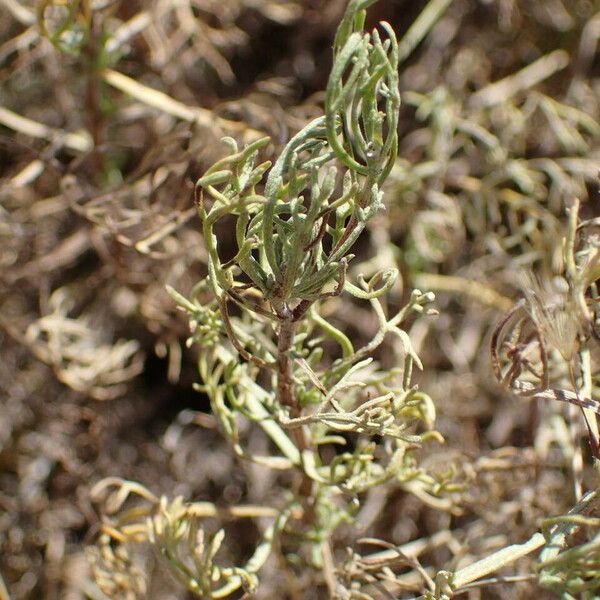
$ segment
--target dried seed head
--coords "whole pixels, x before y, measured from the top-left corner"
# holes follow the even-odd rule
[[[524,272],[519,276],[520,284],[528,304],[529,313],[545,343],[557,350],[566,361],[571,360],[578,347],[578,337],[581,330],[577,312],[569,294],[568,283],[562,277],[555,277],[552,281],[543,280],[530,272]]]

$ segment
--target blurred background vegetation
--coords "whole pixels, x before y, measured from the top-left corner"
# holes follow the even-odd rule
[[[234,459],[214,426],[204,397],[191,389],[197,378],[193,351],[186,348],[187,322],[164,290],[168,284],[186,293],[205,274],[206,259],[193,200],[193,182],[226,150],[219,140],[227,134],[242,143],[270,134],[269,158],[310,119],[321,114],[322,96],[331,63],[331,43],[346,0],[106,0],[73,2],[0,0],[0,572],[13,600],[104,598],[91,580],[83,549],[94,541],[100,521],[88,491],[101,477],[116,476],[137,480],[157,492],[226,504],[263,502],[282,482],[256,476],[255,467]],[[418,48],[401,63],[400,155],[386,186],[385,208],[361,239],[351,270],[366,272],[393,265],[403,274],[390,302],[401,305],[413,287],[436,292],[439,318],[416,321],[409,333],[424,365],[418,384],[435,400],[444,446],[434,444],[423,451],[422,462],[433,470],[455,469],[465,491],[433,503],[392,485],[371,491],[356,519],[359,533],[401,545],[419,539],[419,561],[433,572],[528,538],[544,517],[563,513],[575,502],[572,471],[581,447],[588,465],[587,444],[570,434],[566,410],[557,403],[533,405],[502,390],[492,374],[489,352],[490,331],[520,295],[517,273],[526,267],[547,278],[561,272],[567,206],[579,197],[583,219],[597,216],[600,157],[600,4],[590,0],[453,0]],[[329,317],[354,340],[368,340],[377,326],[369,311],[344,296],[331,300]],[[421,0],[382,0],[369,11],[369,25],[386,19],[401,38],[427,3]],[[314,581],[288,580],[276,565],[269,565],[259,598],[324,598]],[[471,591],[471,598],[543,598],[543,593],[528,580]],[[139,566],[151,576],[151,599],[185,599],[148,553]],[[234,558],[245,557],[259,535],[254,525],[245,522],[232,532],[240,544],[227,550]],[[596,487],[593,470],[583,467],[584,487]],[[262,437],[249,430],[247,444],[259,451]],[[398,355],[382,351],[381,362],[393,367]],[[355,541],[341,532],[340,548]]]

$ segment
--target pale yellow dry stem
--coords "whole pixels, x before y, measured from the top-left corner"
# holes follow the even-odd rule
[[[591,354],[589,349],[585,349],[580,352],[580,354],[582,377],[582,385],[579,391],[582,397],[591,398],[592,396],[592,373]],[[594,435],[597,440],[600,440],[600,431],[598,426],[597,415],[592,409],[582,408],[583,411],[593,435]]]
[[[29,262],[19,269],[9,274],[8,278],[11,282],[22,278],[36,276],[42,273],[48,273],[63,268],[76,262],[79,257],[90,248],[91,243],[90,234],[86,228],[80,228],[66,238],[49,252],[42,256]]]
[[[92,148],[92,141],[89,135],[83,132],[69,133],[48,126],[18,114],[4,107],[0,106],[0,124],[1,124],[12,130],[30,137],[44,139],[57,143],[77,152],[89,152]]]
[[[585,71],[590,67],[598,49],[598,42],[600,39],[600,13],[596,13],[583,29],[579,46],[577,60],[577,65],[580,71]]]
[[[469,101],[472,106],[480,108],[488,108],[506,101],[517,93],[533,87],[569,65],[569,54],[564,50],[560,49],[542,57],[516,73],[486,86],[473,95]]]
[[[165,93],[142,84],[123,74],[111,69],[104,69],[101,73],[102,79],[108,84],[141,102],[179,119],[197,124],[212,129],[216,127],[226,131],[242,134],[247,140],[253,140],[264,137],[264,133],[248,127],[246,123],[233,121],[217,117],[209,110],[200,107],[190,106],[174,99]]]
[[[372,553],[363,557],[365,560],[382,561],[393,559],[401,552],[403,556],[410,558],[416,558],[427,551],[431,551],[437,548],[450,544],[454,538],[459,532],[455,531],[444,530],[434,534],[430,537],[417,539],[397,547],[397,549],[387,549]]]
[[[496,572],[503,567],[513,563],[519,559],[542,547],[546,541],[544,535],[540,533],[535,533],[531,538],[522,544],[514,544],[506,547],[458,571],[454,574],[453,583],[454,589],[458,589],[476,580]]]
[[[121,24],[106,43],[106,48],[107,52],[114,52],[120,47],[146,28],[151,22],[151,14],[147,11],[141,11],[129,20]]]
[[[182,212],[176,210],[170,215],[168,217],[165,224],[156,231],[152,232],[149,236],[135,243],[135,249],[142,254],[149,254],[152,246],[162,240],[167,236],[175,231],[194,216],[197,213],[195,207]]]
[[[431,0],[420,14],[400,41],[398,46],[399,62],[402,63],[413,51],[429,32],[435,24],[442,16],[453,0]]]
[[[0,0],[0,4],[4,5],[7,11],[9,11],[17,21],[19,21],[22,25],[29,26],[34,24],[36,20],[35,15],[32,11],[25,7],[17,0]]]
[[[36,159],[31,162],[17,174],[10,179],[10,187],[17,188],[24,187],[34,182],[43,172],[45,168],[44,162],[38,159]]]
[[[8,592],[8,590],[0,573],[0,600],[10,600],[10,596]]]

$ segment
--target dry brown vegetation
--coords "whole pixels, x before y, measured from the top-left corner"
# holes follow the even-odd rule
[[[12,600],[106,598],[92,579],[84,550],[96,540],[102,522],[89,490],[105,476],[136,480],[158,494],[220,504],[266,504],[287,481],[233,456],[207,409],[207,400],[191,388],[198,378],[194,349],[186,348],[188,322],[165,291],[166,284],[187,293],[206,272],[207,261],[193,198],[194,181],[226,150],[219,140],[230,135],[241,144],[271,135],[264,159],[272,157],[291,136],[321,111],[334,34],[346,3],[342,0],[180,0],[66,2],[1,0],[0,27],[0,599],[3,579]],[[346,545],[366,556],[382,548],[356,543],[357,538],[380,538],[403,549],[412,560],[405,569],[406,598],[418,595],[438,570],[461,567],[506,545],[526,541],[548,517],[564,514],[598,482],[581,413],[566,403],[520,397],[497,383],[489,351],[492,331],[522,293],[521,270],[532,270],[543,283],[569,273],[562,240],[568,236],[568,209],[581,200],[574,247],[591,265],[596,258],[600,145],[600,11],[588,0],[454,0],[417,49],[400,63],[400,155],[385,187],[386,211],[377,216],[359,242],[351,273],[397,265],[403,275],[389,302],[400,306],[415,287],[436,292],[439,317],[415,320],[408,331],[424,366],[417,383],[433,398],[444,445],[433,443],[422,450],[421,464],[434,473],[454,469],[458,490],[438,498],[412,494],[410,484],[382,486],[366,493],[354,527],[338,532],[335,561],[350,581],[368,587],[382,573],[376,560],[345,552]],[[124,577],[113,598],[187,599],[149,551],[113,558]],[[549,359],[553,390],[578,381],[584,337],[589,344],[589,397],[597,397],[597,341],[575,324],[569,335],[550,342],[566,361]],[[314,576],[269,561],[263,570],[257,598],[327,598],[327,586]],[[520,579],[468,590],[468,598],[558,597],[539,588],[529,556],[502,574],[527,574]],[[367,341],[377,326],[370,312],[346,296],[330,300],[328,318],[354,340]],[[400,38],[427,3],[422,0],[379,1],[369,12],[368,22],[389,21]],[[227,522],[227,559],[243,563],[260,536],[254,521]],[[245,443],[253,452],[264,453],[266,443],[260,432],[248,426]],[[598,273],[590,267],[580,297],[590,306]],[[399,352],[390,344],[378,357],[386,368],[394,367]],[[541,337],[553,338],[538,319],[563,317],[530,309]],[[78,4],[68,29],[59,32],[66,6]],[[554,290],[529,293],[556,303]],[[387,597],[371,586],[373,598]],[[573,358],[576,373],[564,367]]]

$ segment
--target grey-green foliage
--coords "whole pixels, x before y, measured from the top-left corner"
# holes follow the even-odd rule
[[[592,507],[597,509],[598,490],[585,495],[581,502],[567,514],[544,520],[542,528],[546,544],[540,555],[536,568],[540,585],[545,588],[551,590],[565,600],[572,600],[579,598],[586,600],[597,598],[600,591],[600,519],[585,513]],[[587,510],[579,510],[583,505]],[[571,538],[576,538],[575,544]]]
[[[356,285],[348,281],[349,252],[371,217],[382,209],[382,185],[397,159],[397,124],[400,99],[398,88],[398,46],[392,27],[382,22],[385,40],[377,30],[364,34],[365,9],[375,0],[351,0],[334,41],[334,62],[325,95],[325,115],[314,120],[290,140],[273,166],[258,159],[270,139],[260,139],[242,149],[230,138],[224,140],[231,153],[211,167],[197,182],[197,202],[209,258],[207,279],[197,285],[189,300],[170,288],[171,295],[190,316],[194,341],[199,345],[200,390],[206,393],[222,430],[237,455],[279,469],[296,469],[299,483],[282,506],[297,503],[295,519],[286,512],[287,527],[308,544],[313,566],[323,566],[326,545],[338,524],[350,520],[358,505],[357,494],[383,482],[409,483],[424,496],[445,486],[423,473],[411,451],[436,433],[429,431],[435,415],[431,400],[410,383],[413,364],[421,365],[408,336],[399,326],[410,312],[423,312],[434,296],[415,290],[403,310],[389,317],[379,299],[392,288],[398,274],[394,269],[378,272],[368,280],[358,275]],[[356,349],[349,338],[319,313],[323,302],[345,291],[371,304],[379,323],[377,334],[364,346]],[[271,439],[279,453],[271,457],[246,453],[238,428],[240,415],[258,424]],[[401,369],[381,370],[371,355],[389,334],[398,342],[404,357]],[[231,240],[219,238],[214,230],[220,220],[235,218],[234,258],[224,259],[224,247],[231,257]],[[338,344],[340,357],[332,361],[324,357],[323,338],[329,338]],[[211,595],[205,584],[207,577],[196,560],[198,582],[187,587]],[[317,449],[324,443],[339,448],[329,460],[324,460]],[[255,580],[236,569],[233,584]],[[345,448],[348,434],[356,440],[353,449]],[[233,304],[238,316],[229,315]]]
[[[325,115],[311,122],[288,142],[273,166],[258,159],[270,141],[262,138],[240,150],[233,139],[224,140],[231,153],[213,165],[197,183],[197,204],[208,254],[208,277],[194,288],[189,299],[170,288],[171,296],[190,317],[192,332],[190,343],[198,345],[199,390],[206,394],[223,433],[238,457],[294,474],[294,485],[270,506],[236,506],[223,509],[209,503],[184,503],[182,499],[159,498],[139,484],[113,479],[98,484],[93,495],[106,499],[106,512],[111,515],[95,551],[90,552],[98,585],[109,594],[125,588],[132,598],[144,592],[138,577],[129,584],[122,576],[132,562],[126,546],[137,543],[152,543],[176,580],[201,597],[221,598],[242,589],[252,591],[259,584],[259,572],[279,536],[288,556],[302,568],[322,569],[331,595],[345,592],[346,581],[336,580],[332,546],[338,525],[352,520],[360,504],[358,494],[389,481],[425,499],[451,485],[445,475],[435,480],[420,468],[413,450],[437,433],[430,430],[436,415],[430,398],[411,383],[413,365],[422,366],[402,323],[409,314],[427,312],[434,295],[415,290],[402,310],[389,316],[381,299],[397,281],[397,270],[389,269],[350,281],[351,249],[372,216],[382,209],[382,186],[396,159],[399,98],[397,70],[399,51],[394,32],[387,24],[369,34],[363,32],[366,8],[375,0],[351,0],[334,41],[334,63],[325,95]],[[202,518],[270,518],[258,546],[244,567],[220,565],[221,551],[228,551],[223,532],[208,537],[202,527]],[[345,291],[372,306],[378,327],[371,340],[359,348],[326,317],[335,306],[335,297]],[[239,425],[243,417],[263,430],[271,441],[271,456],[247,451]],[[392,369],[381,369],[372,356],[387,336],[400,365]],[[235,222],[234,240],[219,238],[215,231],[224,219]],[[123,504],[133,495],[142,503],[128,511]],[[336,351],[325,353],[325,339]]]
[[[257,311],[257,305],[238,289],[233,267],[239,266],[263,299],[270,300],[270,310],[260,312],[274,319],[287,319],[289,309],[297,321],[314,300],[332,293],[326,286],[335,281],[337,291],[343,288],[349,251],[367,222],[381,207],[381,187],[396,158],[399,99],[397,68],[397,42],[388,24],[381,24],[389,37],[384,42],[376,30],[371,35],[362,33],[363,8],[373,2],[352,2],[337,34],[334,48],[336,56],[326,92],[326,114],[310,123],[289,141],[269,173],[263,194],[257,194],[255,187],[270,166],[268,162],[255,165],[259,150],[270,142],[266,137],[239,151],[234,140],[226,139],[232,154],[213,165],[199,181],[199,210],[210,258],[210,280],[215,294],[222,299],[224,293],[249,310]],[[220,259],[218,242],[213,233],[215,223],[229,213],[236,216],[237,255],[225,265]],[[340,175],[343,182],[341,193],[335,194]],[[339,162],[345,167],[343,174],[337,172]]]

